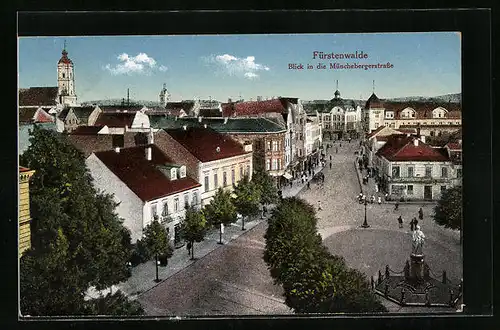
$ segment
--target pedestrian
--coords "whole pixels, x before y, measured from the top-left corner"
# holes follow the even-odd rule
[[[293,185],[293,180],[292,179],[289,183],[290,187],[291,189]]]
[[[419,219],[422,220],[423,220],[423,211],[421,207],[418,212],[419,214]]]
[[[307,182],[307,188],[309,191],[310,187],[310,182]]]
[[[357,197],[359,202],[361,202],[363,194],[362,193],[361,191],[360,193]]]
[[[188,253],[189,256],[191,253],[191,242],[188,242],[186,246]]]
[[[378,183],[376,183],[375,186],[375,192],[378,193],[379,192]]]
[[[418,223],[418,221],[416,217],[414,219],[414,230],[416,230]]]
[[[403,220],[401,216],[401,214],[398,218],[399,228],[403,228]]]
[[[318,211],[322,210],[321,203],[321,201],[318,201]]]
[[[384,195],[386,202],[388,199],[388,193],[386,193],[385,196]]]
[[[264,216],[267,216],[267,208],[265,204],[263,207],[263,210]]]
[[[331,170],[332,166],[332,163],[331,162],[329,164]]]
[[[332,155],[330,155],[330,162],[332,159]]]
[[[371,199],[371,203],[372,205],[375,201],[375,197],[376,196],[372,195]]]
[[[335,152],[338,153],[338,148],[336,146]]]
[[[394,210],[398,210],[399,206],[399,202],[397,201],[396,201]]]
[[[381,198],[382,197],[378,196],[378,204],[381,205]]]
[[[366,199],[366,197],[363,193],[362,198],[362,202],[365,203]]]
[[[340,142],[339,146],[342,147],[342,144]]]
[[[413,231],[414,229],[414,219],[416,218],[413,218],[410,222],[410,230]]]

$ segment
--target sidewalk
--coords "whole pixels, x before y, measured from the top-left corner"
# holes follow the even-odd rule
[[[158,275],[161,281],[165,280],[181,271],[207,255],[216,249],[225,246],[219,244],[219,229],[210,229],[207,234],[204,241],[194,244],[194,252],[195,260],[190,260],[190,256],[185,246],[174,250],[173,256],[168,261],[168,265],[162,267],[158,266]],[[131,269],[132,275],[128,280],[113,287],[113,292],[119,289],[131,299],[135,299],[141,294],[153,288],[159,284],[154,281],[156,277],[156,270],[154,260],[135,266]],[[245,231],[241,231],[241,220],[224,228],[224,232],[222,236],[224,245],[235,239],[236,239],[267,219],[267,217],[271,214],[272,206],[268,207],[268,216],[263,219],[259,216],[253,219],[245,221]],[[288,187],[283,188],[283,198],[294,196],[307,186],[307,182],[311,180],[311,175],[303,185],[299,180],[295,180],[292,188]],[[320,165],[315,168],[315,174],[324,168]],[[92,296],[96,296],[96,292],[93,292]]]
[[[307,177],[303,184],[301,181],[301,179],[297,179],[293,180],[292,188],[288,185],[282,188],[282,194],[283,198],[292,197],[298,195],[303,189],[307,187],[307,183],[311,181],[313,176],[313,175]],[[322,165],[319,165],[314,168],[314,172],[317,173],[321,172],[324,168]]]

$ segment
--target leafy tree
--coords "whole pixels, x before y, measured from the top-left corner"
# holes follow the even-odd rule
[[[268,172],[262,167],[257,167],[252,177],[252,181],[257,185],[260,191],[261,195],[261,203],[266,205],[274,203],[278,201],[278,189],[272,179]]]
[[[218,226],[220,231],[220,239],[219,243],[222,244],[222,225],[228,225],[235,222],[237,219],[237,215],[236,208],[233,203],[231,193],[220,188],[219,188],[216,193],[210,204],[206,205],[203,212],[209,224],[215,227]]]
[[[242,215],[242,230],[245,230],[244,225],[245,217],[257,215],[259,212],[259,205],[261,198],[261,192],[259,188],[253,181],[249,181],[248,176],[245,176],[239,183],[234,192],[236,196],[234,200],[234,205],[236,206],[237,212]]]
[[[160,224],[158,220],[153,220],[144,230],[144,244],[150,256],[155,256],[156,276],[155,282],[159,282],[160,280],[158,276],[158,257],[161,255],[167,258],[167,261],[173,254],[173,249],[169,242],[168,234],[164,226]]]
[[[53,131],[39,129],[36,125],[30,136],[31,145],[20,158],[20,164],[35,170],[30,188],[32,227],[32,249],[22,262],[21,291],[25,295],[22,313],[33,315],[65,315],[82,313],[80,300],[92,285],[100,290],[125,280],[130,274],[126,264],[130,257],[130,235],[115,212],[116,205],[111,196],[97,192],[92,184],[92,179],[86,166],[83,154],[69,144],[63,136]],[[56,245],[66,257],[56,265],[52,260],[61,260],[56,254]],[[53,274],[65,274],[58,277]],[[65,280],[64,275],[72,280]],[[60,245],[63,240],[68,243]]]
[[[264,254],[264,258],[276,283],[282,284],[285,294],[285,303],[297,313],[365,312],[384,311],[384,308],[370,289],[368,282],[363,274],[347,267],[342,257],[331,255],[323,244],[321,237],[317,232],[317,220],[314,209],[309,203],[297,198],[284,198],[273,212],[266,234],[266,248]]]
[[[90,300],[85,302],[85,314],[96,315],[115,315],[136,316],[140,316],[146,314],[139,302],[135,301],[129,301],[125,295],[120,291],[113,293],[114,294],[109,293],[105,296]]]
[[[456,186],[451,188],[446,189],[434,209],[434,219],[438,224],[443,226],[447,228],[456,229],[461,229],[462,223],[462,186]]]
[[[203,241],[207,230],[207,222],[204,214],[200,211],[196,210],[193,206],[189,206],[186,210],[185,219],[182,223],[180,228],[181,236],[183,239],[187,241],[191,248],[191,259],[194,260],[194,242],[199,242]]]

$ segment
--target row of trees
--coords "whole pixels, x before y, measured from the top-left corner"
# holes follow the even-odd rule
[[[191,254],[191,259],[195,259],[194,254],[194,243],[203,241],[208,229],[213,228],[218,228],[220,235],[219,243],[222,244],[222,228],[237,221],[239,213],[242,217],[242,230],[244,230],[244,222],[247,217],[258,215],[261,204],[266,205],[276,202],[278,199],[278,191],[267,172],[260,168],[256,168],[252,181],[246,176],[238,183],[233,192],[219,188],[211,202],[202,209],[198,210],[192,206],[186,205],[186,209],[185,218],[181,224],[180,229],[180,235],[187,243],[187,247]],[[143,242],[138,242],[142,247],[145,257],[145,261],[155,257],[156,271],[156,281],[159,281],[158,274],[158,258],[161,256],[167,260],[172,256],[172,250],[166,229],[158,221],[154,221],[145,228]]]
[[[372,291],[365,275],[357,270],[349,268],[342,257],[331,255],[322,243],[322,239],[316,229],[317,221],[314,208],[304,200],[293,197],[284,199],[273,212],[265,237],[266,243],[264,258],[276,283],[283,286],[286,304],[297,313],[370,312],[382,312],[386,311],[385,307],[379,302]]]

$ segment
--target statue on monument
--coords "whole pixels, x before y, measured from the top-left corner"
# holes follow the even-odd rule
[[[420,226],[418,224],[413,232],[412,237],[412,254],[415,255],[423,255],[422,249],[423,247],[425,237],[424,233],[420,230]]]

